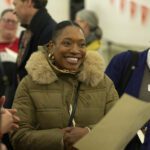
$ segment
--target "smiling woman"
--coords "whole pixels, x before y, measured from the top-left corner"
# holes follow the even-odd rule
[[[54,38],[51,40],[53,40],[50,44],[49,49],[50,47],[50,52],[51,56],[55,56],[52,58],[56,58],[53,61],[54,64],[61,69],[65,69],[69,71],[72,71],[77,72],[84,59],[86,53],[85,44],[86,46],[85,39],[82,29],[76,24],[75,23],[71,25],[70,22],[64,22],[57,27],[56,31],[53,35]],[[61,36],[58,37],[59,34],[61,34]]]
[[[40,150],[74,150],[73,144],[89,132],[97,122],[101,120],[104,116],[111,108],[115,103],[118,98],[118,96],[112,82],[104,73],[104,65],[103,60],[97,52],[86,52],[85,39],[82,29],[77,24],[70,21],[64,21],[57,24],[52,37],[52,42],[51,40],[47,46],[40,47],[38,52],[33,53],[26,65],[26,69],[28,74],[19,85],[16,94],[13,106],[19,111],[17,115],[21,118],[20,124],[20,128],[13,132],[11,137],[12,145],[15,150],[24,150],[28,149],[33,150],[37,149]]]

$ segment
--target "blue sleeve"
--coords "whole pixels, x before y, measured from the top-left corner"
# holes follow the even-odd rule
[[[145,135],[145,140],[143,145],[142,146],[141,150],[150,150],[150,120],[147,127],[147,131]]]
[[[123,75],[124,74],[127,67],[129,63],[131,56],[130,52],[128,51],[124,52],[123,52],[114,56],[111,60],[107,67],[105,72],[114,83],[115,87],[119,94],[120,96],[119,90],[120,86],[120,82]]]

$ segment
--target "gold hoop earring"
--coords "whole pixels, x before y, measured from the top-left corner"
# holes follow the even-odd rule
[[[48,55],[49,59],[54,60],[55,60],[54,57],[53,53],[49,53]]]
[[[48,57],[51,58],[51,53],[50,54],[49,52]]]

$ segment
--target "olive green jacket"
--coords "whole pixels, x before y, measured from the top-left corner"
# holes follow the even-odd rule
[[[28,74],[21,82],[18,87],[13,105],[13,107],[18,110],[17,115],[21,118],[20,124],[20,128],[11,134],[11,139],[14,150],[59,150],[63,149],[62,143],[63,135],[60,129],[67,127],[67,125],[69,118],[69,105],[72,104],[73,105],[74,94],[78,81],[82,82],[79,92],[78,102],[77,109],[75,115],[75,121],[77,126],[84,127],[91,127],[97,123],[110,109],[114,104],[118,98],[117,93],[112,82],[104,73],[104,67],[103,60],[97,52],[88,52],[81,70],[77,75],[72,75],[65,73],[55,72],[49,64],[46,57],[45,52],[39,51],[33,54],[27,63],[26,67]]]

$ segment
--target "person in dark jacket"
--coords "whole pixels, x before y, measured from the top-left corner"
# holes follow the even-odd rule
[[[37,46],[46,44],[50,40],[52,35],[52,31],[54,28],[56,24],[56,23],[53,18],[49,15],[45,7],[46,7],[48,1],[46,0],[14,0],[13,5],[14,3],[15,8],[15,12],[22,25],[22,26],[26,28],[26,30],[21,33],[19,47],[19,53],[17,61],[18,69],[18,76],[20,81],[26,74],[27,74],[25,70],[25,65],[30,56],[33,52],[37,50]]]
[[[137,65],[133,68],[134,70],[126,87],[124,91],[120,91],[121,87],[121,79],[123,75],[126,71],[126,69],[131,59],[131,52],[129,51],[124,52],[117,55],[113,57],[108,66],[106,69],[106,74],[111,78],[114,83],[117,90],[119,94],[119,96],[122,96],[123,93],[127,93],[133,96],[148,102],[150,102],[150,77],[149,79],[150,73],[150,49],[147,49],[143,51],[138,53],[138,56]],[[141,146],[145,148],[142,150],[149,150],[150,144],[150,124],[148,124],[148,128],[146,133],[144,145]],[[134,143],[133,142],[130,146],[128,145],[127,149],[130,150],[136,150]]]
[[[85,49],[90,50],[99,51],[101,46],[101,41],[103,33],[101,27],[99,25],[99,21],[97,16],[95,12],[90,10],[84,9],[80,10],[76,13],[75,19],[77,23],[81,26],[84,32],[86,37],[86,40],[87,48]]]
[[[3,72],[7,78],[7,87],[5,91],[6,100],[5,107],[10,108],[11,105],[14,98],[15,91],[16,87],[16,81],[15,83],[16,77],[16,60],[18,49],[18,39],[16,36],[17,31],[19,23],[18,20],[17,16],[14,14],[14,10],[12,9],[4,9],[0,15],[0,59],[2,64]]]
[[[11,108],[12,102],[13,101],[16,88],[17,84],[16,67],[16,60],[18,49],[18,39],[16,36],[16,34],[18,27],[19,24],[17,16],[14,14],[14,10],[12,9],[4,9],[0,15],[0,71],[1,69],[0,77],[2,80],[2,82],[0,84],[0,95],[5,95],[5,97],[6,99],[4,104],[2,105],[6,108]],[[3,137],[2,141],[6,144],[8,150],[11,150],[11,146],[9,142],[9,139],[7,134],[4,134]]]

